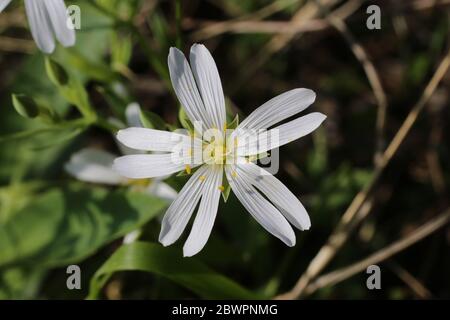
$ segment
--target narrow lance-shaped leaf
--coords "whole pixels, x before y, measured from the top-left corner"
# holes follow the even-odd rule
[[[259,299],[264,298],[257,294],[253,293],[226,277],[213,271],[204,264],[195,258],[183,258],[175,248],[165,248],[159,244],[139,242],[121,246],[96,273],[91,281],[89,298],[93,299],[97,297],[100,291],[114,272],[125,271],[143,271],[167,278],[192,291],[203,298],[212,299]]]
[[[78,262],[92,254],[102,246],[138,228],[153,218],[165,208],[167,202],[143,193],[121,190],[110,192],[106,189],[98,187],[90,188],[76,184],[68,188],[51,190],[38,196],[9,220],[0,226],[0,267],[19,263],[50,267],[65,265],[69,263]]]

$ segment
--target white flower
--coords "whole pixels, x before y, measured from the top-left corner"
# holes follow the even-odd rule
[[[32,35],[39,49],[45,53],[49,54],[53,52],[55,48],[55,37],[63,46],[68,47],[75,45],[75,31],[73,27],[70,27],[71,21],[68,16],[64,0],[25,0],[25,7]],[[12,1],[10,0],[0,0],[0,13]]]
[[[194,44],[191,49],[189,65],[182,52],[175,48],[171,48],[168,59],[171,80],[176,93],[191,122],[196,124],[196,132],[193,136],[142,128],[129,128],[118,132],[117,139],[126,146],[134,149],[157,152],[149,154],[128,155],[115,160],[114,167],[117,172],[125,177],[137,179],[162,176],[185,170],[189,173],[195,167],[199,167],[179,193],[167,211],[163,219],[159,240],[165,246],[172,244],[180,237],[197,206],[198,210],[190,233],[183,249],[184,256],[193,256],[203,248],[210,235],[218,209],[220,195],[223,190],[223,171],[234,193],[251,215],[269,232],[280,239],[289,246],[294,246],[296,241],[294,232],[288,221],[300,230],[310,229],[310,219],[304,207],[294,195],[275,177],[252,162],[255,156],[278,147],[313,132],[327,117],[320,113],[312,113],[269,130],[269,135],[274,134],[278,139],[270,139],[261,129],[268,129],[306,109],[315,99],[315,93],[307,89],[294,89],[278,96],[267,102],[257,109],[230,134],[226,129],[226,118],[225,101],[220,78],[216,65],[210,53],[204,45]],[[196,136],[204,130],[219,132],[210,137],[206,135]]]
[[[177,195],[176,191],[160,179],[154,179],[151,181],[143,181],[134,185],[128,180],[113,170],[113,165],[114,159],[118,156],[103,150],[91,148],[85,148],[73,155],[68,163],[65,164],[65,170],[72,176],[81,181],[92,183],[110,185],[126,185],[135,186],[140,188],[144,188],[144,192],[169,201],[173,201]],[[141,126],[139,118],[140,106],[134,103],[129,105],[126,109],[126,114],[128,125]],[[119,143],[119,147],[124,155],[132,152],[136,153],[136,151],[125,147]]]

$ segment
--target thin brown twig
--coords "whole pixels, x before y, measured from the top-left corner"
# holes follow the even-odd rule
[[[379,164],[371,178],[359,193],[355,197],[341,218],[337,226],[328,239],[325,245],[319,251],[310,263],[307,269],[302,275],[291,290],[279,296],[279,298],[286,299],[294,299],[300,297],[309,284],[328,264],[345,243],[355,226],[355,218],[366,203],[374,187],[387,166],[404,141],[421,112],[447,71],[450,65],[450,51],[448,51],[428,84],[419,100],[410,112],[383,154],[380,160]]]
[[[148,0],[143,3],[135,17],[133,22],[136,27],[141,28],[146,24],[148,18],[155,8],[159,1],[155,0]]]
[[[241,85],[246,82],[272,55],[281,50],[291,42],[296,37],[301,36],[300,32],[295,34],[278,34],[272,37],[267,43],[256,55],[251,58],[252,62],[247,64],[248,66],[234,85],[229,91],[233,93],[243,86]],[[291,20],[292,25],[303,25],[308,23],[309,21],[318,17],[319,13],[318,9],[315,4],[308,2],[300,8],[294,15]],[[320,0],[322,5],[325,7],[331,7],[339,1],[337,0]]]
[[[450,4],[450,0],[415,0],[414,2],[413,0],[410,7],[415,10],[424,10],[428,9],[442,5],[448,5]]]
[[[33,42],[34,41],[24,39],[12,38],[10,37],[0,36],[0,49],[1,51],[12,52],[28,54],[35,52],[35,46]]]
[[[375,134],[376,138],[375,155],[374,159],[376,165],[378,165],[383,151],[385,142],[384,135],[384,130],[387,111],[387,98],[377,71],[363,46],[357,41],[343,20],[332,15],[327,15],[326,20],[340,32],[346,41],[355,56],[361,64],[364,70],[373,92],[378,105],[376,123],[376,130]]]
[[[214,21],[201,21],[188,18],[183,20],[183,28],[185,29],[204,28],[191,35],[193,41],[201,41],[223,33],[227,33],[246,34],[250,33],[281,34],[293,34],[323,30],[330,27],[329,23],[323,19],[313,19],[305,23],[294,24],[288,21],[258,21],[252,20],[229,22],[225,23]]]
[[[283,21],[265,20],[257,15],[246,15],[235,19],[223,21],[211,20],[201,20],[189,18],[184,18],[182,24],[184,29],[198,29],[190,35],[193,41],[201,41],[213,37],[219,36],[225,33],[246,34],[250,33],[261,34],[287,34],[294,35],[299,33],[316,32],[330,28],[332,26],[324,19],[317,18],[306,21]],[[450,5],[450,0],[443,0],[439,1],[433,0],[420,0],[409,4],[403,9],[409,9],[417,11],[430,9],[439,6]],[[359,8],[360,1],[349,1],[335,11],[334,16],[345,19]]]
[[[14,27],[23,28],[27,26],[26,20],[24,14],[21,10],[14,10],[7,12],[3,12],[0,21],[0,28],[5,28]]]
[[[438,195],[446,195],[446,183],[442,166],[439,155],[439,149],[443,142],[443,135],[444,131],[443,129],[445,120],[443,120],[442,114],[447,101],[446,91],[443,90],[440,96],[438,94],[433,106],[430,104],[429,112],[430,114],[430,124],[431,128],[429,136],[429,145],[425,154],[425,157],[432,186]]]
[[[226,32],[230,32],[230,29],[238,30],[243,27],[246,28],[254,28],[256,23],[259,26],[261,26],[261,20],[276,13],[293,4],[298,1],[294,0],[282,2],[278,1],[275,1],[257,11],[250,14],[246,14],[233,19],[224,21],[206,24],[207,25],[191,34],[192,40],[197,41],[204,40],[218,35]]]
[[[309,284],[305,291],[308,295],[321,288],[333,285],[347,279],[352,276],[364,270],[371,265],[377,264],[389,258],[411,246],[421,240],[430,235],[450,222],[450,209],[447,209],[446,211],[415,230],[405,237],[380,250],[364,259],[350,265],[324,275]]]
[[[415,277],[409,272],[397,263],[392,261],[388,261],[387,263],[391,270],[408,286],[417,298],[422,299],[428,299],[432,298],[432,294],[422,283],[422,282]]]

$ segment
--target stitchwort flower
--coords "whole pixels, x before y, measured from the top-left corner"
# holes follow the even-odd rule
[[[67,13],[67,9],[64,0],[24,0],[26,10],[32,35],[39,49],[48,55],[55,50],[55,37],[64,47],[69,47],[74,45],[76,40],[75,31],[72,25],[72,23]],[[13,0],[0,0],[0,12],[2,12],[9,3]]]
[[[308,134],[315,130],[325,120],[326,116],[317,112],[306,115],[273,128],[277,124],[301,112],[315,101],[315,93],[308,89],[295,89],[275,97],[258,108],[233,130],[228,129],[224,95],[220,78],[216,65],[209,51],[202,45],[196,44],[191,47],[190,58],[190,65],[181,51],[171,47],[168,59],[170,75],[174,89],[179,100],[193,126],[193,130],[188,134],[133,127],[118,131],[117,138],[124,145],[133,149],[149,151],[153,153],[128,155],[117,158],[114,162],[114,168],[119,174],[132,179],[137,179],[166,176],[183,170],[192,175],[168,209],[163,219],[159,240],[164,246],[171,245],[179,238],[186,227],[194,211],[198,207],[197,213],[190,233],[183,247],[184,256],[193,256],[203,249],[210,235],[218,210],[221,193],[225,191],[227,183],[249,213],[268,231],[289,246],[294,246],[296,240],[294,232],[289,222],[300,230],[308,230],[311,224],[309,217],[304,207],[293,193],[269,172],[256,164],[256,160],[267,155],[269,151]]]
[[[66,163],[64,167],[67,173],[73,177],[81,181],[95,184],[115,186],[127,186],[132,189],[141,192],[172,202],[177,196],[177,192],[167,184],[162,181],[163,177],[154,179],[130,180],[123,177],[113,170],[113,163],[117,155],[101,149],[87,147],[75,153],[71,156],[70,161]],[[126,120],[129,126],[142,127],[140,119],[140,106],[136,103],[129,104],[125,111]],[[135,230],[124,236],[124,243],[130,243],[136,240],[140,235],[140,230]],[[138,151],[127,148],[118,142],[118,147],[122,154],[136,153]],[[111,123],[123,128],[125,126],[119,119],[110,119]]]

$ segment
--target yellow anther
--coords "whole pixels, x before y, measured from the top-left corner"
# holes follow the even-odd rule
[[[133,186],[142,187],[146,187],[150,185],[151,181],[150,179],[137,179],[135,180],[129,180],[128,184]]]
[[[191,174],[192,170],[190,165],[186,165],[185,168],[185,170],[187,174]]]
[[[226,132],[227,130],[227,123],[225,122],[223,126],[223,131]]]
[[[238,139],[236,136],[234,139],[234,147],[237,148],[238,146]]]
[[[236,178],[237,176],[237,172],[236,171],[232,171],[231,175],[232,175],[233,178]]]
[[[223,185],[221,185],[217,188],[221,191],[219,192],[224,192],[225,188]]]
[[[189,148],[187,152],[188,156],[191,157],[193,153],[193,152],[192,148]]]
[[[206,177],[203,175],[199,177],[199,179],[201,182],[205,181]]]

